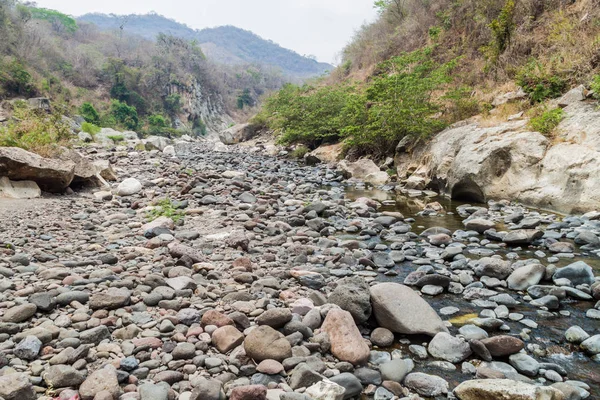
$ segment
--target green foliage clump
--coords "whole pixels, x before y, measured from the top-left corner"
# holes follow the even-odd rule
[[[118,143],[124,141],[124,136],[120,134],[116,134],[118,135],[109,135],[106,137],[116,143]]]
[[[525,65],[517,75],[516,80],[518,85],[522,87],[525,92],[529,94],[533,103],[539,103],[549,98],[558,98],[566,89],[568,84],[566,80],[557,75],[554,75],[547,71],[545,67],[537,61],[532,59]]]
[[[303,145],[300,145],[293,150],[290,155],[294,158],[301,159],[307,154],[310,152],[310,149],[307,147]]]
[[[594,93],[595,98],[600,99],[600,75],[595,75],[590,86],[591,89]]]
[[[118,100],[112,100],[111,105],[111,113],[117,123],[130,130],[136,130],[139,124],[139,119],[137,111],[135,107],[127,105],[126,103],[121,102]]]
[[[148,118],[149,129],[150,133],[160,133],[165,131],[170,128],[167,120],[163,115],[159,114],[152,114]]]
[[[172,219],[176,223],[180,221],[184,217],[184,213],[180,210],[176,208],[170,198],[165,198],[156,203],[154,208],[149,211],[147,217],[150,222],[160,217],[166,217]]]
[[[12,58],[4,63],[0,57],[0,95],[4,94],[13,95],[22,95],[27,96],[34,93],[34,87],[31,75],[20,61],[15,58]]]
[[[531,128],[547,136],[551,136],[555,129],[565,117],[564,109],[559,108],[555,108],[551,110],[546,110],[536,115],[531,118],[529,123]]]
[[[101,130],[101,128],[94,124],[89,122],[83,122],[82,127],[82,131],[88,133],[92,135],[94,135],[98,134]]]
[[[35,19],[44,20],[49,22],[52,26],[55,31],[60,32],[65,31],[63,32],[73,33],[77,31],[78,27],[77,23],[75,19],[65,14],[61,13],[57,11],[44,8],[39,8],[31,7],[29,9],[31,17]]]
[[[300,143],[312,148],[324,143],[344,139],[348,146],[357,148],[364,153],[388,154],[403,137],[423,138],[444,128],[448,121],[435,115],[446,109],[446,103],[457,109],[460,116],[473,115],[476,108],[465,91],[456,91],[437,101],[432,100],[433,92],[443,90],[451,80],[451,72],[457,61],[441,64],[432,59],[430,48],[400,55],[380,64],[371,80],[361,87],[344,83],[327,86],[301,86],[288,85],[265,101],[262,112],[252,121],[262,123],[277,133],[279,142],[283,144]]]
[[[314,147],[326,142],[333,142],[340,139],[341,132],[345,125],[342,119],[342,113],[354,88],[347,85],[325,86],[298,86],[291,84],[286,84],[281,90],[270,97],[266,100],[260,113],[254,120],[255,123],[262,123],[277,132],[279,142],[283,144],[301,143],[310,147]]]
[[[86,121],[87,122],[92,124],[96,124],[98,123],[100,119],[99,114],[92,104],[88,102],[86,102],[81,105],[79,111],[81,115]]]
[[[488,25],[492,32],[492,42],[488,45],[484,47],[484,52],[491,64],[496,64],[499,58],[507,49],[510,43],[512,34],[515,28],[515,24],[514,20],[515,14],[515,0],[507,0],[497,18],[492,20],[492,22]]]
[[[166,111],[169,115],[174,115],[180,113],[181,111],[182,106],[181,97],[179,94],[169,94],[164,100],[164,107]]]
[[[241,110],[246,106],[252,107],[254,105],[254,101],[250,93],[250,90],[246,88],[238,95],[237,100],[237,108]]]
[[[11,147],[19,147],[32,152],[45,156],[52,156],[56,154],[60,146],[68,146],[71,134],[69,125],[64,121],[61,112],[54,112],[49,114],[42,110],[34,110],[29,108],[25,102],[16,102],[13,113],[13,118],[7,127],[0,127],[0,146]]]

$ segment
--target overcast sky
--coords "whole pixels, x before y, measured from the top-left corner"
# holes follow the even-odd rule
[[[373,7],[373,0],[168,0],[102,0],[98,1],[82,0],[36,0],[39,6],[58,10],[65,13],[76,16],[92,12],[123,14],[143,14],[153,11],[186,24],[195,29],[225,25],[233,25],[253,32],[304,55],[315,55],[319,60],[331,63],[337,61],[336,57],[355,32],[364,22],[373,20],[376,13]]]

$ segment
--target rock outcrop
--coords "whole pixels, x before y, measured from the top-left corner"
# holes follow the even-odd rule
[[[552,140],[537,132],[530,131],[527,120],[514,120],[487,127],[483,121],[475,119],[458,123],[436,136],[427,146],[411,155],[403,153],[397,155],[398,175],[407,178],[406,183],[414,186],[414,182],[420,182],[421,188],[428,187],[447,194],[454,198],[477,202],[484,202],[489,199],[505,199],[518,200],[526,204],[571,213],[593,210],[600,201],[600,177],[597,173],[600,168],[600,112],[595,104],[581,101],[581,96],[568,96],[562,100],[566,117],[556,129],[556,139]]]
[[[71,161],[64,161],[44,158],[38,155],[19,148],[11,147],[0,147],[0,176],[5,176],[12,180],[21,181],[33,181],[37,183],[41,189],[48,192],[57,193],[63,192],[71,183],[75,175],[75,164]]]

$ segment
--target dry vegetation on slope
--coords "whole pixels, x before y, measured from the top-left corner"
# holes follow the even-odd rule
[[[528,99],[510,110],[517,112],[531,108],[534,115],[544,114],[537,105],[561,95],[571,87],[580,84],[591,85],[600,70],[600,0],[379,0],[374,4],[382,11],[377,21],[361,28],[343,52],[343,62],[331,75],[311,85],[295,89],[295,102],[280,93],[270,99],[257,121],[274,128],[282,143],[302,143],[312,148],[322,143],[343,140],[354,155],[368,154],[380,157],[393,153],[397,143],[407,136],[414,143],[435,133],[451,123],[490,110],[492,101],[497,95],[522,87],[528,95]],[[446,71],[448,79],[434,79],[433,84],[424,84],[424,80],[431,80],[431,72],[450,65]],[[339,100],[328,104],[345,104],[339,107],[324,106],[320,100],[328,94]],[[340,122],[323,130],[319,120]],[[425,66],[427,74],[414,74]],[[305,116],[300,122],[296,116],[300,112]],[[427,56],[414,58],[415,53]]]

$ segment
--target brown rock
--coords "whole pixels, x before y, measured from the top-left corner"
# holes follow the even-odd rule
[[[266,400],[267,396],[267,388],[262,385],[251,385],[249,386],[242,386],[234,388],[231,393],[230,400]]]
[[[230,318],[224,314],[218,311],[214,310],[210,310],[206,312],[202,315],[201,326],[204,327],[210,325],[215,325],[213,326],[221,327],[229,325],[235,325],[234,321]]]
[[[275,360],[263,360],[256,368],[258,372],[269,375],[273,375],[283,373],[284,369],[283,365],[279,362]]]
[[[488,338],[481,340],[492,356],[497,357],[501,357],[506,356],[517,353],[524,348],[524,342],[517,338],[510,336],[502,335]]]
[[[244,335],[233,326],[227,325],[219,328],[214,331],[212,335],[212,342],[215,347],[222,353],[227,353],[242,344],[244,340]]]
[[[356,325],[352,316],[349,312],[339,309],[331,309],[327,315],[321,329],[329,335],[331,346],[331,353],[341,360],[349,362],[355,365],[363,364],[368,360],[370,352],[369,348],[362,337]]]
[[[96,395],[102,392],[106,391],[112,394],[113,398],[118,398],[120,391],[116,370],[110,367],[106,367],[92,373],[80,386],[79,391],[82,400],[93,400]]]
[[[244,341],[244,346],[247,356],[258,362],[268,359],[273,359],[279,361],[281,361],[292,356],[291,346],[287,339],[281,333],[266,325],[263,325],[253,329]]]

